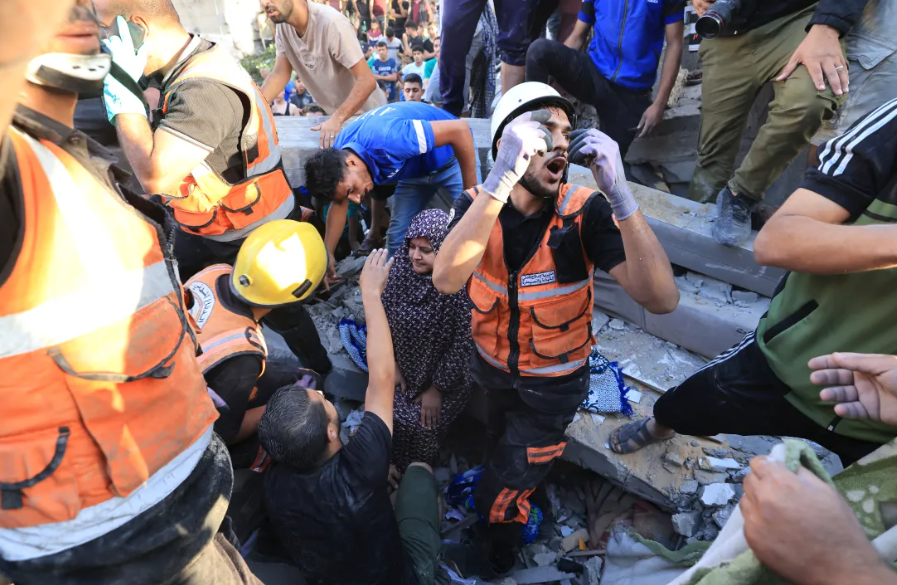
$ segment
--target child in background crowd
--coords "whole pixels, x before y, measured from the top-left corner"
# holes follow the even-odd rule
[[[395,30],[391,27],[386,27],[386,42],[388,49],[389,58],[397,62],[398,62],[400,52],[404,52],[404,46],[402,40],[396,36]]]
[[[425,62],[424,81],[424,87],[427,87],[429,81],[432,76],[434,71],[437,68],[440,49],[440,38],[437,36],[432,38],[432,40],[434,47],[435,56]]]
[[[380,26],[379,21],[374,20],[371,24],[371,29],[367,32],[367,36],[368,40],[371,44],[375,44],[382,39],[383,35]]]
[[[406,25],[404,38],[403,36],[405,54],[410,57],[412,54],[412,49],[416,44],[421,44],[423,48],[424,58],[429,59],[434,56],[434,48],[432,43],[429,39],[425,39],[421,36],[418,24],[414,20],[409,20]]]
[[[423,62],[423,48],[420,44],[416,44],[412,50],[413,62],[407,65],[402,68],[402,76],[404,77],[411,74],[415,74],[423,79],[425,72],[425,66]]]
[[[377,82],[382,83],[381,87],[385,87],[388,101],[392,102],[396,100],[395,89],[396,82],[398,79],[398,67],[395,60],[389,57],[387,43],[381,40],[377,44],[376,49],[377,57],[371,65],[371,69]]]
[[[321,106],[312,102],[304,107],[302,115],[307,116],[326,116],[327,114]]]

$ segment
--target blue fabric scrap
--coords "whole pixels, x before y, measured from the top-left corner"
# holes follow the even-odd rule
[[[355,364],[364,371],[368,372],[366,356],[366,325],[358,326],[354,319],[350,318],[343,318],[339,323],[340,338],[343,346]]]
[[[627,398],[629,388],[625,384],[623,378],[623,371],[617,362],[611,362],[599,352],[597,348],[593,348],[589,358],[590,370],[590,382],[588,396],[582,403],[581,408],[595,413],[621,413],[631,418],[633,414],[632,407]]]

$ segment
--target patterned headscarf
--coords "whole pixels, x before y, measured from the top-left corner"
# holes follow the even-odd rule
[[[409,240],[419,237],[426,238],[436,254],[448,233],[449,215],[440,209],[429,209],[421,212],[413,218],[406,233],[406,238],[396,253],[393,267],[390,272],[388,284],[382,298],[385,305],[398,300],[399,296],[417,303],[422,303],[426,301],[433,295],[439,295],[432,283],[432,274],[416,274],[409,256]]]

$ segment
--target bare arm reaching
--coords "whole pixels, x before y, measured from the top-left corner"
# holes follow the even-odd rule
[[[436,147],[447,145],[451,145],[461,168],[464,190],[476,186],[476,152],[470,127],[466,122],[459,120],[431,122]]]
[[[369,382],[366,393],[365,410],[376,414],[387,426],[392,434],[393,428],[393,415],[396,369],[393,345],[385,310],[381,301],[381,296],[386,286],[393,259],[387,260],[387,250],[381,249],[373,252],[366,261],[361,275],[360,284],[367,328],[367,361],[369,368]]]
[[[291,65],[285,54],[280,53],[276,56],[273,69],[263,83],[261,89],[266,100],[271,103],[278,94],[282,93],[290,79],[293,70]]]

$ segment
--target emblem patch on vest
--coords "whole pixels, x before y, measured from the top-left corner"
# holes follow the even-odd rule
[[[554,270],[550,271],[525,275],[521,275],[521,287],[535,286],[556,283],[556,275]]]
[[[194,282],[188,287],[192,293],[194,298],[194,303],[190,310],[190,313],[196,323],[201,329],[209,319],[216,301],[213,291],[209,286],[202,282]]]

